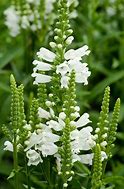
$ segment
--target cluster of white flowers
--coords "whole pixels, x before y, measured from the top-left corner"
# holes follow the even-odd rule
[[[89,54],[90,52],[87,45],[84,45],[84,46],[80,48],[75,50],[73,49],[68,50],[65,54],[64,56],[65,60],[64,62],[56,67],[56,73],[61,75],[61,88],[67,88],[68,86],[69,77],[71,72],[74,70],[76,75],[75,81],[78,83],[83,83],[87,86],[88,82],[87,80],[90,75],[91,74],[89,70],[88,71],[87,63],[82,63],[81,61],[82,57]],[[33,63],[35,66],[33,70],[33,72],[32,77],[36,77],[35,78],[34,84],[47,83],[51,81],[52,77],[48,75],[38,73],[37,71],[47,71],[52,70],[52,65],[48,63],[50,63],[54,61],[56,54],[47,49],[42,47],[38,53],[37,51],[37,53],[39,60],[34,60]]]
[[[52,12],[54,8],[54,2],[55,4],[56,0],[45,0],[44,5],[44,7],[42,7],[42,3],[41,0],[25,0],[23,8],[21,7],[17,7],[14,5],[12,5],[9,7],[4,11],[5,19],[5,24],[8,28],[12,37],[16,37],[21,31],[21,29],[27,30],[28,29],[34,32],[35,31],[40,30],[42,27],[41,19],[41,15],[40,13],[41,9],[44,9],[44,20],[48,20],[48,19],[52,20],[50,22],[52,24],[56,17],[56,15]],[[72,4],[74,7],[78,6],[78,1],[76,0],[71,1],[69,0],[68,3],[69,8]],[[70,15],[70,17],[74,18],[78,15],[77,14],[76,10],[73,10]]]
[[[17,7],[14,5],[12,5],[4,11],[4,16],[5,14],[6,19],[5,23],[9,30],[12,37],[16,37],[19,33],[20,34],[21,29],[27,30],[28,29],[32,31],[36,31],[42,28],[41,18],[40,9],[43,8],[41,2],[41,0],[34,0],[36,1],[30,0],[25,0],[23,8],[19,7]],[[48,15],[52,12],[53,8],[53,2],[54,4],[55,0],[45,0],[45,7],[44,19],[47,19]]]
[[[14,6],[11,6],[5,10],[4,13],[6,17],[6,19],[5,23],[8,28],[9,28],[10,34],[10,35],[14,37],[18,35],[20,32],[19,21],[20,23],[20,17]]]
[[[28,163],[29,167],[31,165],[38,165],[38,163],[43,162],[42,157],[46,157],[53,154],[56,159],[57,167],[58,172],[61,172],[61,156],[59,153],[59,148],[60,143],[56,143],[60,140],[61,134],[60,136],[60,131],[62,131],[65,126],[65,123],[66,115],[64,112],[60,112],[59,117],[54,117],[56,116],[52,113],[51,115],[51,110],[47,111],[39,107],[38,114],[39,117],[46,120],[44,124],[42,123],[38,124],[38,129],[32,133],[30,135],[28,139],[25,143],[27,147],[25,149],[28,160],[29,159]],[[91,134],[93,130],[91,126],[85,126],[90,122],[89,118],[89,114],[85,113],[81,116],[75,111],[75,115],[80,118],[76,121],[71,121],[71,125],[75,128],[70,134],[71,138],[72,158],[72,162],[81,161],[82,163],[92,165],[92,162],[94,154],[93,153],[89,154],[85,154],[79,155],[83,151],[87,151],[92,149],[95,145],[95,137]],[[101,154],[102,158],[102,162],[106,157],[107,159],[106,153],[102,151]],[[76,109],[78,108],[78,110],[79,110],[78,106]],[[84,127],[81,129],[79,128]]]

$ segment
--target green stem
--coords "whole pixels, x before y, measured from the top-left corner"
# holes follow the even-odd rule
[[[26,171],[27,185],[28,189],[31,189],[30,180],[30,175],[29,168],[27,164],[27,158],[25,156],[25,167]]]
[[[14,164],[15,178],[15,189],[19,189],[18,178],[18,159],[17,148],[16,135],[14,135],[14,139],[13,148],[13,154]]]

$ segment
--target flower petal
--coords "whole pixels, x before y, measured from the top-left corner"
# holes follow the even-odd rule
[[[89,120],[89,114],[88,113],[84,113],[78,120],[79,121],[75,122],[76,127],[78,128],[84,126],[88,123],[92,121]]]
[[[53,62],[53,60],[54,60],[56,55],[54,55],[56,54],[47,49],[43,47],[39,49],[41,50],[38,52],[37,53],[38,57],[41,59],[45,60],[49,62]]]
[[[43,61],[34,60],[33,63],[33,64],[37,66],[33,69],[35,73],[37,70],[43,71],[47,71],[51,70],[52,66],[50,64],[42,62]]]
[[[32,76],[33,77],[35,77],[35,81],[32,83],[35,84],[47,83],[51,81],[52,77],[47,75],[37,73],[33,73]]]
[[[38,116],[41,118],[49,119],[51,117],[50,113],[43,109],[44,108],[39,107],[38,110]]]

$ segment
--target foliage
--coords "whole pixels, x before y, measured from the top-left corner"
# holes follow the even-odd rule
[[[123,90],[124,76],[124,12],[123,0],[105,0],[101,1],[95,0],[89,0],[85,1],[79,0],[79,6],[76,8],[78,16],[70,21],[73,29],[75,39],[73,44],[71,44],[71,48],[77,48],[84,44],[88,44],[91,53],[87,60],[92,74],[89,79],[89,85],[82,88],[81,83],[77,87],[77,100],[81,108],[81,112],[88,112],[90,115],[94,129],[96,129],[100,110],[100,106],[104,89],[108,90],[107,101],[109,98],[109,88],[105,88],[109,85],[111,89],[110,112],[108,114],[108,107],[104,108],[104,106],[108,106],[108,104],[103,104],[103,112],[106,113],[106,117],[99,119],[102,129],[110,118],[108,134],[106,152],[110,157],[113,153],[113,158],[108,161],[107,165],[106,173],[102,179],[100,168],[97,172],[98,167],[102,164],[99,159],[98,166],[93,168],[98,174],[93,174],[93,178],[97,178],[100,187],[101,181],[102,180],[103,185],[101,189],[117,188],[122,189],[124,188],[124,159],[123,161],[124,151],[123,145],[124,137],[123,130],[124,116],[124,94]],[[8,6],[10,2],[7,0],[3,1],[0,1],[0,29],[1,27],[0,44],[0,102],[1,106],[0,113],[1,117],[0,122],[1,123],[0,138],[0,189],[10,189],[15,187],[14,185],[13,178],[18,171],[19,173],[19,182],[25,184],[22,188],[26,188],[25,177],[30,178],[30,182],[34,188],[47,188],[46,180],[50,181],[52,186],[56,181],[56,168],[51,169],[49,163],[49,157],[41,167],[30,169],[31,175],[29,173],[28,167],[24,168],[23,166],[17,168],[12,171],[12,158],[11,153],[3,151],[3,145],[5,140],[9,138],[11,141],[11,138],[14,133],[12,133],[11,125],[7,127],[9,120],[11,97],[11,91],[9,85],[9,79],[11,72],[16,77],[17,85],[21,86],[16,88],[16,95],[21,94],[19,102],[14,101],[14,103],[21,103],[24,107],[22,94],[23,88],[20,84],[23,83],[25,89],[24,93],[25,109],[27,120],[33,126],[39,123],[39,120],[35,119],[38,103],[44,105],[41,107],[46,107],[44,100],[46,97],[46,86],[44,85],[38,87],[38,95],[45,94],[42,99],[38,97],[39,100],[35,99],[36,95],[36,87],[32,87],[32,80],[31,75],[33,67],[31,63],[34,58],[36,53],[41,46],[49,47],[48,45],[52,38],[53,33],[51,28],[48,30],[46,26],[37,34],[27,31],[24,32],[15,38],[11,37],[5,24],[5,18],[3,12]],[[91,188],[88,184],[91,179],[92,172],[90,172],[90,168],[77,161],[73,169],[75,172],[72,182],[69,183],[69,188],[73,189],[80,188]],[[114,149],[112,145],[115,140],[116,129],[116,123],[119,115],[114,112],[119,112],[120,100],[117,100],[112,115],[112,109],[117,97],[121,97],[121,102],[119,122],[117,137]],[[20,148],[19,159],[19,165],[23,165],[27,163]],[[94,163],[99,157],[101,148],[99,144],[94,151],[96,155],[94,158]],[[21,136],[20,139],[23,145],[23,140],[27,133],[20,129]],[[25,118],[23,108],[17,114],[21,111],[21,115],[25,121]],[[57,10],[56,3],[53,11],[56,15]],[[105,134],[105,130],[103,129],[99,137]],[[56,28],[55,20],[51,27]],[[94,184],[94,180],[92,180],[92,188],[95,189]],[[46,176],[43,175],[44,169],[46,170]],[[97,141],[100,145],[101,139]],[[110,138],[110,132],[113,133]],[[56,92],[54,88],[52,92]],[[19,126],[21,129],[21,121]],[[71,96],[71,91],[68,92]],[[67,148],[66,143],[64,148]],[[102,166],[106,167],[104,163]],[[15,104],[13,107],[16,108]],[[73,6],[71,8],[73,11]],[[57,180],[57,182],[62,182]]]

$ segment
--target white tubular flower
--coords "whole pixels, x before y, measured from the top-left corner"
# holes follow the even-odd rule
[[[95,145],[96,144],[93,138],[93,135],[90,133],[93,131],[92,127],[88,126],[89,127],[82,128],[79,132],[79,142],[80,140],[79,146],[80,150],[88,150],[92,149]]]
[[[54,157],[56,158],[56,162],[58,174],[62,173],[61,172],[61,156],[59,154],[55,154]]]
[[[26,155],[29,160],[28,162],[28,166],[35,165],[36,166],[41,162],[42,164],[43,160],[41,158],[39,152],[38,154],[35,150],[31,150],[30,148],[30,150],[26,152]]]
[[[61,81],[61,88],[68,88],[69,78],[68,76],[64,75],[61,77],[60,83]]]
[[[91,154],[87,154],[79,155],[80,159],[80,160],[83,164],[87,164],[92,165],[92,163],[94,155],[92,152]]]
[[[101,151],[101,159],[103,162],[105,158],[106,160],[108,158],[106,153],[103,151]]]
[[[59,74],[60,72],[61,76],[65,76],[70,70],[70,69],[66,61],[65,62],[57,66],[56,73]]]
[[[78,120],[79,121],[73,121],[72,124],[76,126],[78,128],[82,127],[86,125],[90,122],[91,122],[89,119],[89,114],[88,113],[84,113]]]
[[[89,46],[85,45],[81,47],[80,48],[75,50],[73,49],[68,50],[65,54],[64,56],[66,60],[72,60],[76,59],[77,60],[81,60],[82,57],[86,55],[89,55],[90,51],[89,49],[88,51],[88,47]]]
[[[5,23],[7,27],[8,27],[10,31],[10,35],[13,37],[16,37],[20,32],[20,25],[19,27],[20,18],[18,14],[17,15],[17,11],[16,11],[14,6],[10,6],[9,8],[4,11],[4,15],[6,16],[6,20]]]
[[[41,61],[35,60],[33,62],[34,66],[35,64],[36,66],[33,70],[35,73],[37,70],[42,71],[47,71],[51,70],[52,66],[49,64]]]
[[[108,144],[106,143],[108,142],[104,141],[99,144],[103,147],[104,147]]]
[[[70,60],[69,59],[68,64],[70,68],[70,70],[75,70],[76,77],[75,81],[78,83],[84,83],[86,86],[88,84],[88,80],[87,82],[88,77],[92,74],[91,73],[88,69],[87,65],[89,64],[85,63],[82,63],[78,60],[74,59],[75,60]]]
[[[57,135],[52,133],[52,131],[49,127],[45,126],[42,128],[42,131],[39,135],[40,139],[35,145],[35,150],[37,150],[41,151],[43,156],[46,157],[46,156],[55,154],[58,150],[58,149],[57,145],[56,145],[53,143],[59,141],[59,138],[61,138]]]
[[[53,120],[49,120],[51,121],[47,122],[48,126],[56,131],[61,131],[65,125],[64,121],[62,119],[58,119],[58,122]]]
[[[39,135],[40,139],[38,143],[37,141],[37,144],[39,144],[39,142],[46,143],[48,142],[52,142],[53,143],[58,141],[60,137],[58,135],[54,134],[53,134],[51,129],[45,125],[43,129],[42,130],[42,131]]]
[[[71,44],[74,39],[74,37],[73,36],[69,36],[66,40],[66,44],[69,45]]]
[[[5,147],[4,150],[13,152],[13,144],[9,141],[5,141],[4,144]]]
[[[92,165],[94,156],[94,153],[89,154],[79,155],[80,159],[80,160],[82,163]],[[107,156],[105,152],[103,151],[101,151],[101,161],[105,161],[103,160],[107,159]]]
[[[54,55],[56,54],[47,49],[43,47],[39,49],[41,50],[38,52],[37,51],[38,58],[45,60],[49,62],[53,62],[53,60],[54,60],[56,55]]]
[[[71,137],[72,143],[71,141],[72,149],[75,153],[79,153],[81,149],[82,150],[89,150],[95,145],[95,141],[94,141],[92,136],[94,136],[90,133],[92,132],[92,127],[84,127],[86,128],[82,128],[79,132],[77,129],[71,132]]]
[[[47,75],[36,73],[34,73],[33,72],[32,77],[35,77],[35,81],[32,83],[35,84],[48,83],[51,81],[52,77]]]
[[[36,149],[37,149],[43,153],[41,154],[45,157],[47,157],[49,155],[55,155],[53,154],[57,153],[58,149],[57,145],[53,144],[55,143],[50,142],[46,142],[42,144],[42,143],[37,144],[35,148]]]
[[[63,120],[66,118],[66,114],[64,112],[60,112],[59,114],[59,118]]]
[[[39,134],[38,136],[35,132],[33,133],[32,133],[29,139],[26,143],[28,143],[28,144],[25,150],[26,151],[33,147],[35,144],[39,142],[40,138]]]
[[[77,162],[75,161],[80,161],[81,160],[80,156],[75,153],[72,152],[72,163]]]
[[[47,119],[51,118],[51,116],[49,112],[40,107],[38,109],[38,114],[39,118],[43,118]]]

